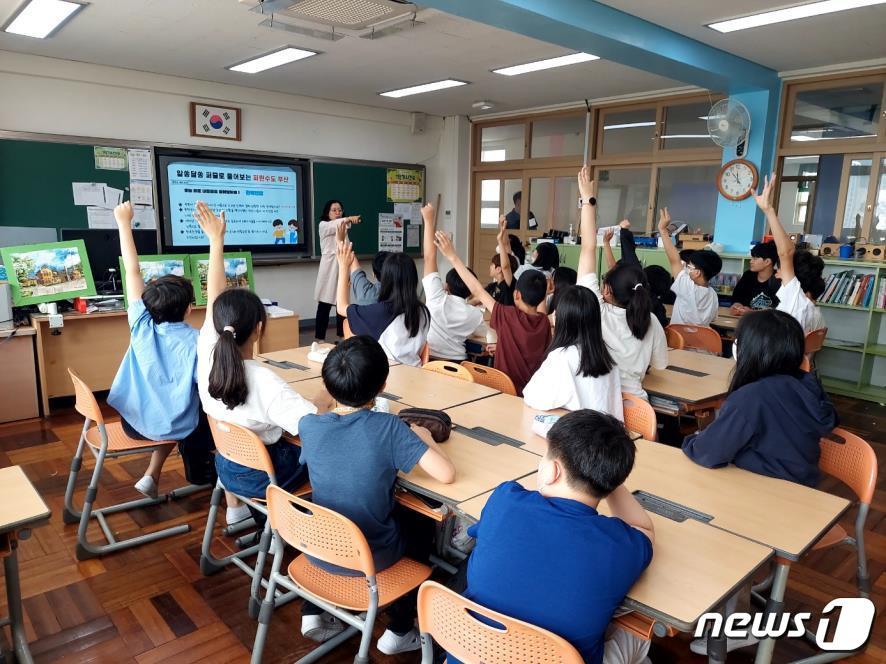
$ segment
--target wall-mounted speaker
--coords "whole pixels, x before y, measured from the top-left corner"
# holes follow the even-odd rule
[[[415,112],[411,114],[411,131],[412,135],[416,135],[425,133],[427,124],[427,116],[425,113]]]

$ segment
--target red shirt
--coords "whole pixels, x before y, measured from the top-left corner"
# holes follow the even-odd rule
[[[494,367],[506,373],[514,383],[518,395],[522,396],[522,390],[541,365],[544,355],[551,340],[551,327],[547,316],[541,313],[527,314],[516,307],[496,303],[491,314],[490,324],[497,334],[497,344],[495,354]]]

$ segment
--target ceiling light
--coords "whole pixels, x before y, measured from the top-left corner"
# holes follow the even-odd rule
[[[604,125],[603,130],[617,129],[621,129],[642,127],[646,127],[655,126],[657,123],[654,121],[649,121],[645,122],[625,123],[609,125]]]
[[[823,0],[823,1],[785,8],[733,19],[708,24],[709,27],[720,32],[725,33],[767,25],[800,19],[884,3],[886,0]]]
[[[285,47],[278,50],[250,60],[228,67],[232,71],[253,74],[309,57],[317,55],[317,52],[293,47]]]
[[[77,13],[85,7],[87,3],[74,2],[67,0],[29,0],[18,12],[4,29],[5,32],[42,39],[52,35]]]
[[[484,100],[480,100],[472,103],[472,108],[479,110],[488,110],[494,107],[494,105],[492,102]]]
[[[799,135],[795,136],[792,136],[791,139],[792,142],[801,142],[816,141],[821,139],[818,137],[814,137],[807,135]]]
[[[378,95],[388,97],[397,98],[455,87],[466,85],[468,82],[451,79],[447,79],[438,81],[390,91],[381,93]]]
[[[492,70],[495,73],[508,76],[516,75],[574,64],[599,59],[599,56],[581,52],[567,55],[523,64]]]

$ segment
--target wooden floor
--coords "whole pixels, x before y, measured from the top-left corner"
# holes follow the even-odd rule
[[[34,530],[32,538],[21,543],[20,562],[28,635],[36,662],[214,662],[248,662],[256,624],[247,617],[248,581],[234,568],[204,579],[198,568],[199,548],[208,506],[208,494],[198,494],[181,501],[108,518],[114,530],[122,536],[185,522],[193,528],[189,533],[99,559],[78,563],[74,556],[76,526],[65,526],[61,519],[63,495],[82,420],[70,407],[61,407],[49,418],[0,426],[0,466],[20,464],[54,512],[49,525]],[[819,610],[833,597],[854,596],[854,554],[845,548],[811,556],[791,572],[787,598],[788,610]],[[878,614],[874,635],[865,654],[853,659],[857,662],[886,662],[886,622],[882,617],[886,594],[886,492],[878,490],[868,521],[867,546]],[[300,637],[297,602],[275,613],[265,655],[265,662],[290,662],[309,651],[313,645]],[[875,444],[881,468],[886,457],[886,407],[847,399],[836,400],[843,424]],[[131,485],[140,477],[147,460],[133,458],[108,462],[99,491],[98,504],[138,497]],[[687,651],[687,636],[656,642],[650,655],[653,662],[705,661]],[[161,481],[161,491],[185,484],[178,456],[169,459]],[[779,643],[775,660],[779,662],[812,652],[798,641]],[[353,640],[327,659],[331,662],[351,662],[356,649]],[[391,658],[380,655],[373,645],[372,661],[418,662],[418,653]],[[89,472],[81,472],[76,500],[81,500]],[[753,650],[730,655],[730,661],[750,661]],[[219,537],[214,545],[221,554],[230,543]],[[834,482],[826,483],[824,489],[847,493]],[[854,510],[843,524],[851,531]],[[9,644],[8,630],[3,631],[4,648]],[[5,611],[5,593],[0,600],[0,613]]]

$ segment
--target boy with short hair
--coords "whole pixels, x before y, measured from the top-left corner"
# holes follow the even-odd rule
[[[424,225],[423,252],[424,275],[422,281],[427,306],[432,318],[428,335],[429,354],[432,358],[459,362],[467,358],[465,341],[483,325],[483,314],[481,309],[468,303],[466,299],[472,293],[454,268],[447,272],[444,285],[438,270],[435,240],[436,213],[432,204],[428,203],[421,208]]]
[[[200,406],[195,375],[197,331],[184,321],[189,312],[194,295],[191,281],[179,276],[167,275],[145,284],[141,272],[131,226],[134,211],[129,201],[115,207],[114,212],[120,235],[121,254],[126,273],[126,290],[131,341],[110,390],[107,403],[120,413],[124,431],[132,438],[157,441],[170,440],[179,441],[185,451],[190,443],[196,448],[198,442],[190,436],[199,436]],[[144,476],[136,483],[135,489],[149,497],[156,498],[162,467],[172,448],[168,446],[153,452]],[[209,462],[206,469],[210,476],[199,478],[200,482],[215,481]],[[203,430],[203,439],[200,444],[209,460],[208,440]]]
[[[777,290],[781,285],[774,275],[778,257],[777,249],[774,242],[769,241],[755,244],[750,251],[750,269],[744,272],[732,292],[733,305],[730,310],[735,314],[740,315],[753,310],[775,308],[778,304]]]
[[[556,633],[570,642],[588,663],[640,663],[648,653],[649,643],[609,624],[625,595],[653,558],[654,526],[649,516],[623,484],[633,468],[636,447],[621,422],[607,414],[587,409],[574,411],[560,418],[548,432],[549,449],[539,466],[536,491],[524,489],[518,482],[506,482],[495,489],[482,511],[481,520],[468,531],[477,541],[468,563],[466,597],[486,607]],[[605,499],[611,517],[600,514],[597,506]]]
[[[708,283],[722,270],[722,261],[718,254],[710,250],[693,251],[688,257],[685,268],[671,237],[668,227],[671,221],[667,208],[661,208],[658,225],[662,242],[668,258],[674,282],[671,289],[676,295],[671,317],[671,323],[707,326],[717,318],[719,303],[716,291]]]
[[[386,251],[379,251],[372,260],[372,270],[375,278],[375,282],[370,281],[356,256],[350,265],[350,303],[358,305],[374,304],[378,302],[378,295],[380,290],[381,272],[385,260],[391,253]]]
[[[307,465],[311,481],[313,502],[336,511],[354,522],[362,531],[371,549],[377,573],[389,568],[414,549],[428,551],[431,535],[425,547],[415,540],[414,531],[400,528],[394,514],[394,487],[399,471],[407,473],[417,464],[431,477],[447,485],[455,480],[454,466],[426,429],[408,426],[394,414],[372,411],[377,396],[384,388],[389,372],[388,358],[380,344],[369,336],[355,336],[340,343],[329,353],[322,367],[323,383],[337,405],[330,413],[307,415],[300,420],[301,462]],[[385,655],[420,649],[420,637],[414,626],[416,596],[410,595],[388,607],[390,621],[377,646]],[[317,641],[325,641],[343,629],[341,622],[306,601],[302,608],[302,634]],[[312,559],[312,563],[334,573],[352,576],[355,572]]]
[[[508,375],[514,384],[518,396],[522,396],[522,390],[540,366],[551,340],[551,328],[544,303],[548,288],[548,279],[540,270],[531,270],[520,276],[515,285],[513,306],[501,304],[495,301],[457,255],[447,235],[438,231],[435,239],[437,248],[452,265],[476,299],[491,313],[490,327],[496,331],[497,339],[494,366]],[[505,264],[505,246],[500,243],[499,248],[503,267]]]
[[[272,223],[272,232],[274,239],[274,244],[285,244],[285,232],[283,227],[283,223],[282,219],[274,219]]]

